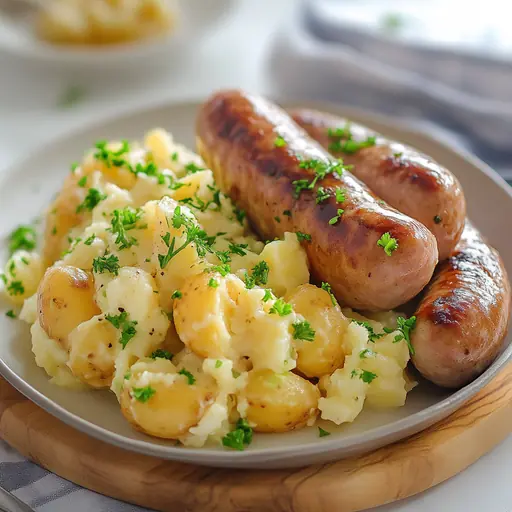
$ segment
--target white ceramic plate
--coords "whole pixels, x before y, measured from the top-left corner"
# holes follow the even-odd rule
[[[231,467],[272,468],[298,466],[329,461],[370,450],[403,438],[423,429],[453,412],[490,380],[507,361],[512,351],[509,336],[506,349],[488,370],[473,383],[456,392],[442,390],[422,381],[408,396],[406,405],[401,408],[382,411],[365,410],[353,424],[337,427],[333,423],[319,424],[333,434],[319,439],[316,427],[285,434],[257,434],[253,443],[245,452],[237,452],[218,447],[195,449],[176,447],[174,443],[150,438],[133,430],[122,416],[114,395],[106,391],[72,391],[60,388],[50,383],[44,371],[36,366],[31,349],[29,329],[25,326],[0,314],[0,373],[20,391],[39,405],[68,424],[93,436],[126,449],[170,459],[206,465]],[[26,159],[0,175],[0,239],[5,247],[5,236],[19,223],[29,221],[40,214],[60,186],[70,167],[95,140],[111,138],[140,138],[145,131],[158,125],[172,131],[177,140],[192,147],[194,143],[194,121],[199,102],[172,105],[162,105],[120,117],[77,132],[42,148]],[[500,251],[512,275],[512,245],[505,222],[512,217],[512,195],[508,186],[494,173],[475,158],[457,153],[439,142],[387,120],[347,108],[323,107],[369,125],[393,138],[418,147],[450,168],[462,182],[469,205],[469,213],[474,222]],[[0,258],[5,261],[6,252],[3,246]]]
[[[235,6],[236,0],[174,0],[179,9],[179,22],[177,28],[168,35],[150,40],[123,44],[94,47],[60,46],[41,41],[34,32],[30,22],[24,23],[13,23],[9,20],[0,17],[0,51],[6,52],[15,56],[68,66],[78,69],[89,68],[119,69],[128,67],[140,71],[140,66],[158,67],[166,64],[169,59],[169,53],[173,50],[179,51],[191,44],[195,45]]]

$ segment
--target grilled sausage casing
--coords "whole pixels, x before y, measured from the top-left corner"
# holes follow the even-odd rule
[[[412,358],[414,364],[421,374],[429,380],[443,387],[456,388],[471,382],[489,366],[500,351],[508,326],[510,314],[510,285],[505,268],[497,251],[486,244],[477,230],[468,221],[461,239],[453,255],[440,264],[419,305],[416,314],[416,326],[410,338],[415,352]]]
[[[311,241],[303,242],[309,260],[313,280],[329,282],[334,293],[341,302],[353,308],[369,310],[388,310],[406,302],[420,292],[430,279],[438,258],[436,239],[425,226],[388,206],[376,197],[348,171],[339,176],[331,173],[317,184],[332,191],[337,187],[344,189],[346,200],[340,204],[332,196],[317,205],[315,190],[304,190],[296,197],[295,180],[314,179],[314,171],[300,167],[300,162],[316,160],[335,165],[336,160],[292,121],[284,111],[260,97],[249,95],[239,91],[224,91],[214,95],[201,107],[197,122],[197,146],[204,160],[213,171],[218,185],[240,207],[245,210],[251,223],[262,238],[270,240],[287,232],[301,232],[311,235]],[[390,256],[376,244],[385,232],[398,240],[398,247]],[[330,226],[329,220],[336,217],[340,208],[344,210],[337,222]],[[275,141],[278,136],[283,138],[286,144],[276,148]]]
[[[451,172],[428,157],[411,148],[395,142],[391,142],[363,126],[324,112],[306,109],[296,109],[291,112],[292,118],[307,131],[309,135],[335,156],[341,157],[345,163],[353,165],[352,173],[366,184],[373,192],[395,208],[425,225],[436,236],[440,260],[446,259],[453,251],[463,231],[466,214],[466,203],[460,184]],[[375,136],[375,143],[359,149],[351,149],[347,142],[349,137],[354,141],[363,143]]]

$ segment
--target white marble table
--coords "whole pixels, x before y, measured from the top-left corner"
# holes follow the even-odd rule
[[[260,92],[273,92],[265,73],[265,57],[271,36],[293,7],[295,0],[240,0],[238,10],[228,17],[220,28],[189,55],[174,66],[170,63],[168,71],[156,70],[151,80],[134,77],[131,81],[114,77],[107,78],[96,75],[83,77],[69,76],[65,70],[58,72],[22,62],[14,62],[0,54],[0,169],[28,152],[34,147],[75,127],[105,115],[162,99],[178,99],[204,96],[213,89],[226,86],[239,86]],[[512,436],[460,475],[416,497],[376,509],[380,512],[429,512],[433,511],[452,512],[512,512],[512,486],[510,480],[512,465]],[[82,85],[86,92],[84,100],[70,109],[64,110],[56,106],[59,97],[69,85]],[[74,512],[89,512],[77,509],[73,507]]]

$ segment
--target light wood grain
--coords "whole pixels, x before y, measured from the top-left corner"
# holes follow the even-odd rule
[[[71,481],[106,495],[165,512],[188,511],[214,512],[264,511],[269,512],[354,512],[410,496],[433,486],[461,471],[504,439],[512,429],[512,365],[509,365],[485,388],[453,415],[427,430],[408,439],[361,457],[347,459],[334,463],[298,469],[263,471],[214,469],[166,461],[125,451],[89,437],[64,424],[38,407],[0,378],[0,436],[23,454],[39,464]]]

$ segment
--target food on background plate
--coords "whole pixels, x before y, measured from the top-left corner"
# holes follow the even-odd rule
[[[335,296],[347,306],[365,310],[388,310],[403,304],[416,296],[431,279],[438,257],[436,239],[424,225],[392,208],[370,192],[367,187],[353,176],[344,162],[333,157],[296,125],[284,111],[263,98],[234,90],[214,94],[200,109],[197,124],[197,144],[201,155],[213,171],[220,188],[232,198],[246,212],[259,235],[271,239],[288,231],[303,232],[302,244],[308,257],[314,282],[329,282]]]
[[[426,289],[416,312],[416,328],[410,337],[415,351],[413,362],[422,375],[440,386],[458,388],[472,381],[486,369],[498,355],[508,328],[510,316],[511,291],[507,273],[498,252],[486,244],[479,232],[467,221],[460,241],[451,257],[440,264],[431,282]]]
[[[52,43],[62,45],[101,45],[116,44],[158,37],[169,32],[175,27],[177,12],[175,6],[167,0],[51,0],[44,4],[36,20],[36,32],[40,38]]]
[[[351,172],[362,181],[378,196],[395,208],[424,224],[436,237],[440,261],[450,257],[463,231],[466,214],[465,198],[460,184],[453,174],[427,156],[409,147],[396,142],[391,142],[375,132],[359,124],[321,111],[298,108],[290,111],[292,117],[308,134],[336,157],[341,157],[345,164],[353,165]]]
[[[412,384],[406,373],[410,343],[409,330],[415,322],[394,312],[362,315],[338,303],[327,282],[311,285],[308,259],[304,245],[307,233],[287,231],[278,239],[260,241],[250,229],[245,212],[218,188],[212,173],[198,156],[178,144],[163,129],[148,133],[142,143],[100,141],[65,177],[63,187],[47,211],[42,254],[35,252],[35,234],[29,226],[21,226],[11,235],[11,257],[2,276],[3,290],[15,305],[24,304],[19,318],[31,324],[32,349],[37,364],[45,370],[54,384],[75,389],[112,389],[126,418],[135,428],[151,436],[176,440],[188,446],[201,446],[209,442],[240,450],[250,443],[254,432],[283,432],[314,425],[318,417],[338,424],[353,421],[364,407],[402,407]]]

